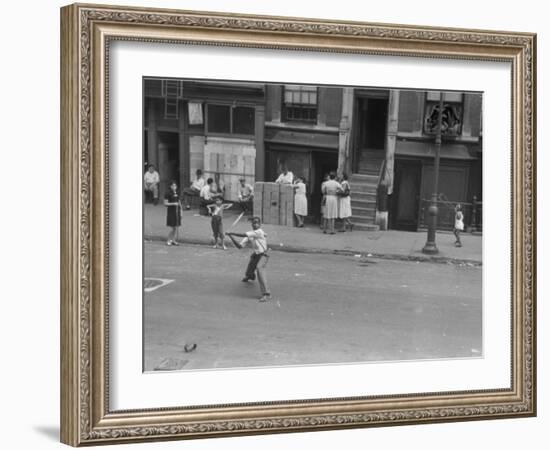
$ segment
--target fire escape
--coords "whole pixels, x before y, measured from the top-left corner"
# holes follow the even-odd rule
[[[165,119],[179,119],[179,105],[183,95],[183,85],[182,81],[174,80],[162,80],[162,96],[164,99],[164,115]]]

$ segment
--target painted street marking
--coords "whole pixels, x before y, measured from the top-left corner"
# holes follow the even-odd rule
[[[180,369],[190,361],[186,360],[182,360],[174,358],[164,358],[159,365],[154,368],[154,371],[167,371],[178,370]]]
[[[175,280],[170,279],[150,278],[144,278],[144,291],[149,293],[159,288],[167,285],[173,282]]]

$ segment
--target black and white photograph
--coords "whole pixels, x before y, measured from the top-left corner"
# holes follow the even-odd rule
[[[483,357],[482,252],[483,205],[482,172],[482,92],[468,92],[162,78],[143,78],[143,183],[144,277],[143,314],[145,371],[194,370],[463,358]]]

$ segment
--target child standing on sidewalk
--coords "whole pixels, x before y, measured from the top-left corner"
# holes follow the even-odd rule
[[[456,238],[455,245],[457,247],[462,247],[462,244],[460,238],[460,232],[464,230],[464,228],[462,208],[460,204],[457,204],[455,208],[455,223],[453,232]]]
[[[170,229],[166,244],[169,246],[173,245],[178,247],[177,236],[177,230],[181,225],[181,206],[177,183],[175,181],[171,181],[169,191],[165,194],[164,205],[167,207],[166,224]]]
[[[223,250],[227,250],[224,241],[224,237],[223,222],[222,222],[224,210],[229,208],[233,205],[229,203],[222,203],[222,199],[218,197],[213,204],[207,205],[207,208],[212,217],[211,220],[211,226],[213,234],[214,245],[213,248],[218,248],[218,238],[223,249]]]
[[[247,282],[255,279],[257,274],[258,281],[260,286],[261,294],[260,302],[265,302],[271,299],[271,294],[267,285],[266,267],[269,256],[268,257],[267,235],[261,228],[261,219],[256,216],[250,219],[252,223],[252,230],[245,233],[229,233],[227,235],[241,237],[244,239],[239,243],[232,239],[236,244],[238,248],[241,248],[249,242],[254,250],[250,257],[243,282]]]

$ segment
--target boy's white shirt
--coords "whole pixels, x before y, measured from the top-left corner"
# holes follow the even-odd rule
[[[263,253],[267,251],[267,238],[266,240],[267,234],[260,228],[256,230],[246,231],[246,236],[241,242],[241,246],[245,246],[249,241],[255,253],[258,254]]]

